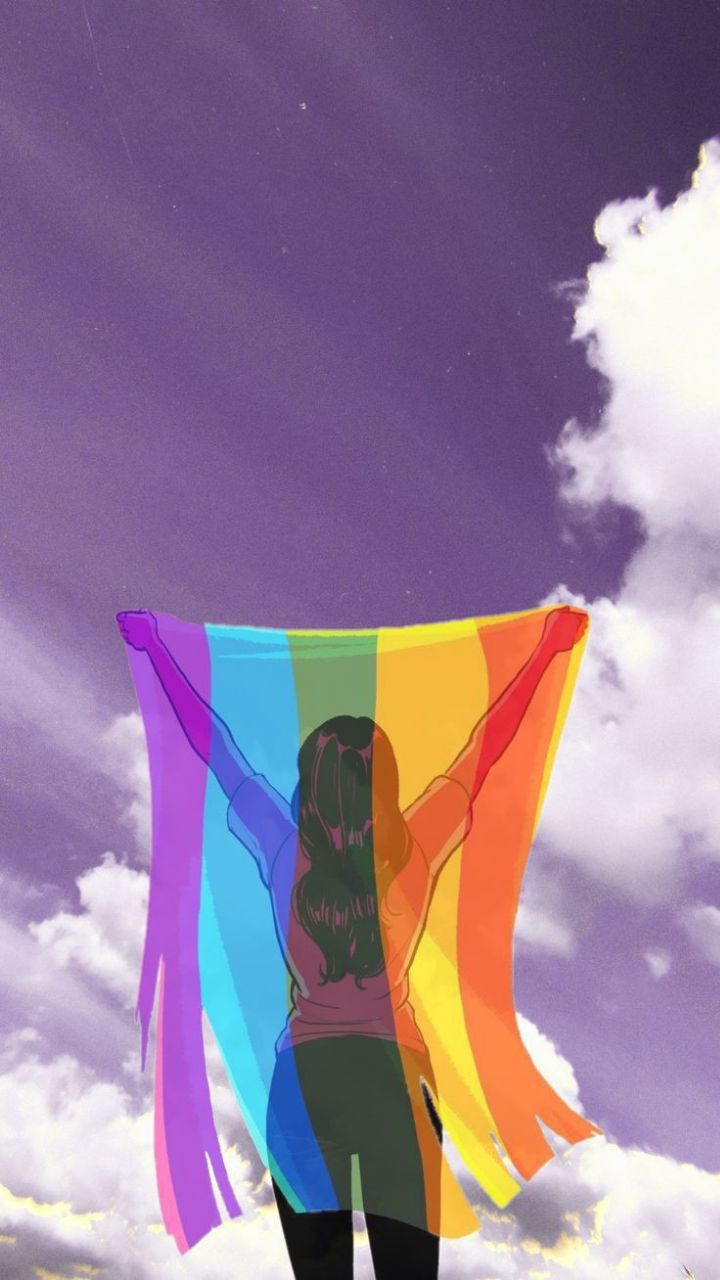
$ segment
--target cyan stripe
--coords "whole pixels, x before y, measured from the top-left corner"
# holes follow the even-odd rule
[[[208,780],[204,819],[203,868],[199,929],[199,959],[202,1001],[251,1136],[262,1161],[269,1166],[295,1208],[333,1208],[334,1192],[308,1119],[295,1072],[283,1073],[284,1089],[293,1091],[288,1110],[305,1147],[318,1154],[308,1165],[313,1166],[312,1186],[304,1185],[287,1150],[268,1150],[266,1123],[269,1092],[276,1060],[275,1045],[289,1012],[289,977],[275,928],[270,898],[251,853],[227,829],[227,799],[213,777]],[[269,647],[275,662],[258,663],[258,629],[206,627],[211,663],[211,700],[214,710],[224,719],[251,766],[289,800],[297,779],[298,719],[293,669],[287,633],[271,632]]]

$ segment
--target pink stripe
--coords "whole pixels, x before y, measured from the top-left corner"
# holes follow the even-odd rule
[[[159,975],[158,1008],[158,1029],[156,1055],[155,1090],[156,1101],[154,1130],[156,1173],[160,1204],[164,1223],[168,1232],[173,1235],[181,1253],[186,1253],[189,1247],[183,1230],[179,1211],[174,1193],[167,1146],[165,1126],[163,1056],[163,1037],[162,1030],[164,1015],[164,963],[161,961]]]

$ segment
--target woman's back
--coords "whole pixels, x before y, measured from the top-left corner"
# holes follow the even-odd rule
[[[380,970],[357,979],[352,970],[330,982],[325,977],[325,953],[298,918],[293,906],[297,887],[308,870],[308,860],[303,852],[301,836],[288,803],[258,774],[242,783],[228,804],[228,827],[254,855],[261,877],[270,894],[278,939],[292,977],[291,1010],[276,1046],[278,1050],[322,1036],[361,1034],[388,1038],[420,1051],[425,1047],[408,996],[408,970],[423,931],[436,875],[467,829],[470,813],[469,798],[462,784],[450,776],[438,777],[403,815],[408,844],[402,864],[388,877],[380,903],[374,903],[384,960]],[[328,901],[328,913],[338,908]]]

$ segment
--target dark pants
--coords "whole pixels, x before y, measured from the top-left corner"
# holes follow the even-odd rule
[[[276,1201],[294,1276],[299,1280],[353,1280],[353,1239],[352,1214],[349,1209],[314,1213],[298,1213],[288,1203],[280,1189],[273,1180]],[[439,1259],[439,1237],[411,1225],[367,1212],[365,1217],[376,1280],[397,1280],[400,1276],[411,1280],[437,1280]]]
[[[423,1167],[408,1090],[420,1090],[420,1075],[433,1084],[429,1060],[419,1060],[413,1079],[406,1080],[398,1048],[393,1042],[365,1036],[346,1036],[305,1042],[279,1055],[270,1095],[268,1146],[273,1150],[273,1134],[281,1135],[298,1168],[307,1149],[299,1136],[293,1148],[292,1078],[299,1082],[305,1108],[340,1208],[317,1212],[296,1212],[273,1177],[273,1186],[295,1280],[351,1280],[353,1269],[352,1205],[364,1211],[376,1280],[393,1280],[402,1275],[417,1280],[437,1280],[440,1238],[426,1229],[428,1185],[439,1184],[441,1142],[433,1143],[432,1167]],[[351,1157],[357,1157],[362,1203],[352,1201]],[[440,1139],[440,1124],[427,1093],[423,1091],[430,1124]]]

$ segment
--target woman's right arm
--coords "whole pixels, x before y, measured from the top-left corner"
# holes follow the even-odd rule
[[[191,746],[212,771],[226,796],[230,799],[244,781],[256,773],[237,745],[228,726],[199,694],[177,663],[159,636],[155,616],[147,611],[137,611],[117,614],[118,625],[125,641],[134,648],[146,652],[175,714]]]
[[[238,747],[228,726],[195,689],[159,636],[155,616],[148,611],[119,613],[117,619],[123,638],[134,648],[146,652],[176,716],[191,746],[212,771],[228,800],[227,822],[230,832],[249,850],[257,864],[263,883],[268,887],[274,862],[283,847],[297,832],[288,803],[263,776],[255,771]]]

